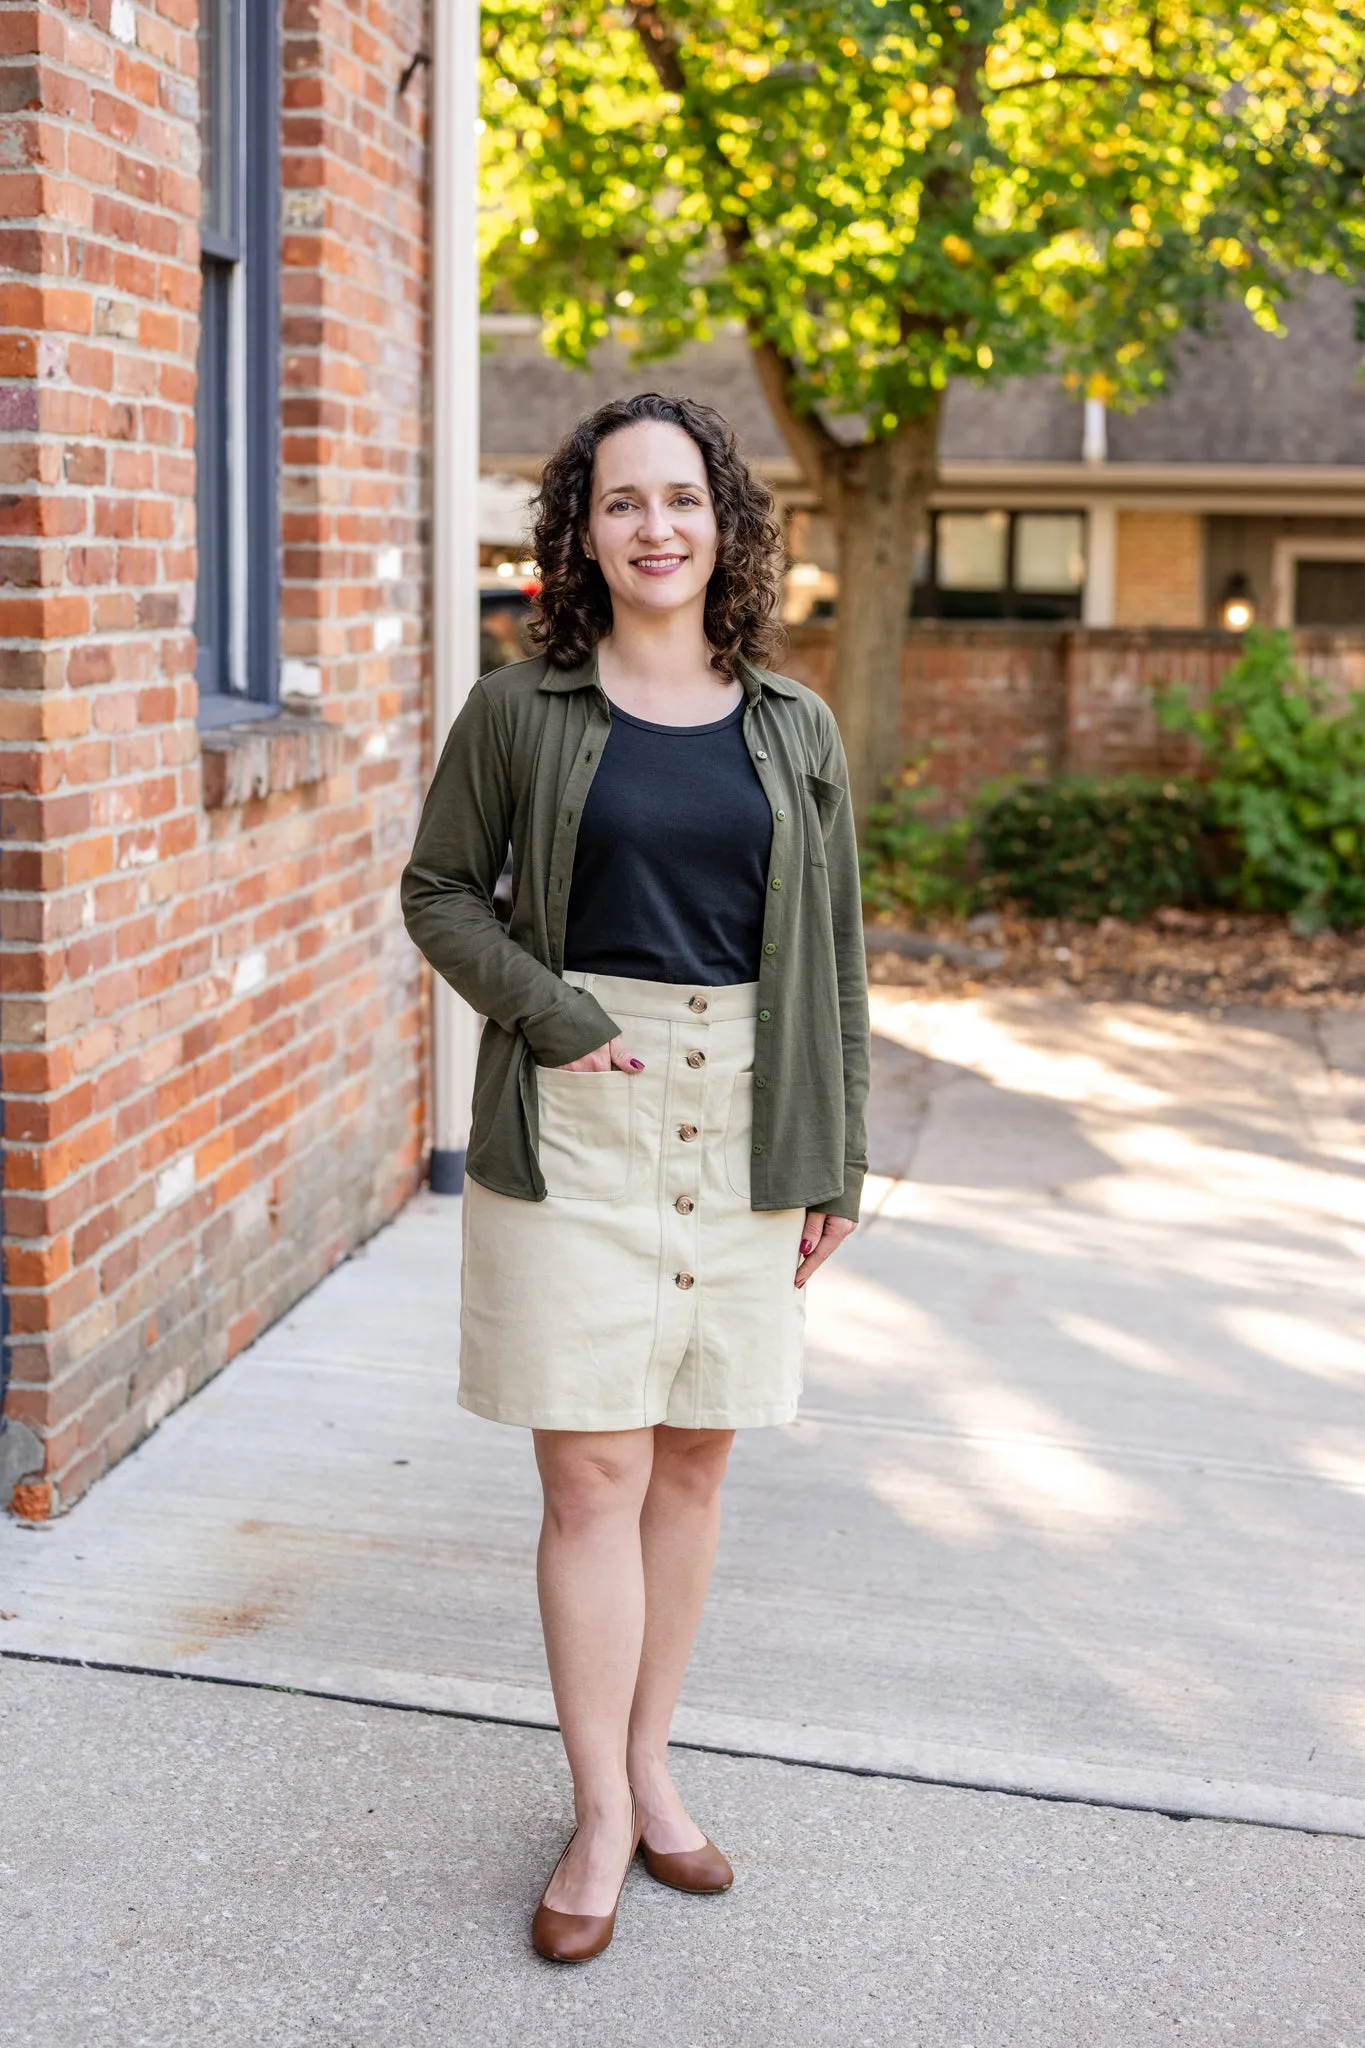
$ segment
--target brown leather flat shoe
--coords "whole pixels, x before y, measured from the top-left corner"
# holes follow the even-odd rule
[[[723,1853],[709,1839],[696,1850],[677,1852],[654,1851],[642,1839],[640,1847],[647,1872],[657,1881],[680,1891],[695,1894],[716,1894],[729,1890],[734,1878],[733,1868]]]
[[[615,1904],[608,1915],[571,1914],[547,1907],[544,1893],[531,1922],[531,1941],[536,1952],[546,1959],[564,1963],[586,1962],[603,1953],[612,1941],[620,1898],[640,1843],[640,1822],[632,1792],[632,1843]],[[576,1828],[559,1859],[546,1889],[547,1893],[577,1833]]]

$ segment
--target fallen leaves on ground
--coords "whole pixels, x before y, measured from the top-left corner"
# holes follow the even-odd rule
[[[1280,917],[1163,911],[1135,926],[1110,917],[1095,925],[999,915],[917,928],[931,935],[1005,956],[1000,966],[911,959],[875,951],[877,927],[869,925],[869,980],[945,995],[968,995],[983,987],[1033,987],[1100,1000],[1140,1000],[1173,1007],[1198,1007],[1216,1014],[1228,1006],[1257,1005],[1304,1008],[1359,1008],[1365,1001],[1365,933],[1300,936]]]

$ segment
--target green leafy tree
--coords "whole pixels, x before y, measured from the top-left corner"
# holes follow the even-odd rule
[[[1269,328],[1296,268],[1350,269],[1363,250],[1365,12],[1356,0],[1284,0],[1263,8],[1228,0],[1111,0],[1094,8],[1051,0],[695,0],[609,6],[597,0],[485,0],[485,273],[492,290],[543,317],[548,347],[577,364],[614,328],[642,358],[663,357],[733,319],[746,326],[759,379],[790,450],[837,529],[841,580],[834,697],[848,747],[860,816],[899,766],[899,649],[937,461],[940,409],[949,378],[992,381],[1048,370],[1121,406],[1159,389],[1180,332],[1205,326],[1221,301],[1238,297]]]

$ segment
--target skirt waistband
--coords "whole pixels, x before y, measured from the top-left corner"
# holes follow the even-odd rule
[[[569,985],[589,991],[612,1016],[643,1017],[673,1022],[696,1021],[725,1022],[756,1017],[759,983],[755,982],[716,987],[699,984],[674,985],[633,978],[569,971],[562,977]]]

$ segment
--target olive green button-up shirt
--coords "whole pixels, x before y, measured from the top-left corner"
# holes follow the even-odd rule
[[[427,796],[400,895],[408,933],[429,962],[486,1021],[478,1054],[467,1170],[479,1183],[511,1197],[544,1199],[539,1161],[535,1065],[563,1066],[616,1036],[618,1026],[591,994],[562,980],[566,916],[579,818],[610,730],[611,712],[593,661],[565,672],[538,658],[495,671],[475,684],[449,734]],[[774,819],[758,985],[751,1188],[754,1209],[806,1207],[856,1219],[866,1165],[864,1120],[869,1070],[869,1027],[857,852],[843,751],[833,716],[818,695],[791,680],[745,665],[743,734]],[[505,931],[491,901],[511,841],[515,900]]]

